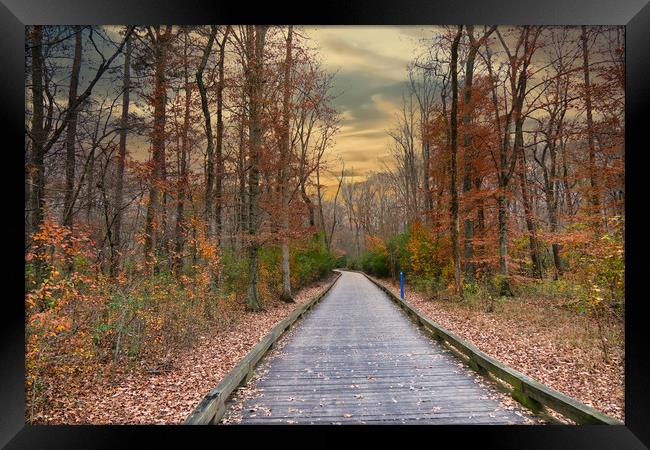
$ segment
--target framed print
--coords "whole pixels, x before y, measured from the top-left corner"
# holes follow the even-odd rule
[[[644,343],[646,258],[644,152],[649,70],[647,52],[650,7],[642,1],[550,1],[523,5],[500,2],[336,2],[320,5],[247,5],[224,2],[164,2],[2,0],[2,90],[6,167],[5,287],[12,288],[3,307],[2,408],[0,443],[8,448],[84,448],[152,445],[152,439],[180,445],[191,439],[249,438],[258,433],[320,432],[335,439],[351,432],[441,439],[498,448],[648,448],[648,351]]]

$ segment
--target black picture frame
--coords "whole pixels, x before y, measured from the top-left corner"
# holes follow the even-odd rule
[[[24,146],[24,26],[34,24],[141,24],[162,23],[185,24],[230,23],[401,25],[473,24],[622,25],[626,26],[626,277],[626,301],[625,426],[512,426],[364,427],[298,427],[298,431],[307,432],[308,440],[294,440],[302,445],[323,444],[360,431],[379,439],[394,437],[408,445],[419,445],[414,438],[415,433],[427,445],[474,444],[483,448],[604,448],[619,449],[646,448],[650,447],[649,406],[650,374],[645,332],[646,320],[646,290],[648,235],[644,225],[646,191],[643,174],[648,172],[646,142],[648,112],[650,101],[650,4],[645,0],[552,0],[524,2],[490,0],[428,1],[422,0],[298,2],[291,4],[196,0],[186,0],[176,3],[172,0],[0,0],[0,113],[7,128],[0,140],[4,165],[2,199],[9,210],[3,218],[2,274],[4,298],[0,307],[2,344],[0,363],[0,445],[10,448],[110,448],[162,444],[189,447],[189,439],[205,439],[212,445],[238,445],[225,439],[235,434],[250,446],[250,437],[261,432],[270,433],[265,445],[286,445],[279,433],[293,432],[297,428],[241,427],[124,426],[38,426],[25,424],[24,373],[24,252],[19,234],[24,227],[20,190],[24,185],[21,153]],[[324,437],[313,440],[314,431]]]

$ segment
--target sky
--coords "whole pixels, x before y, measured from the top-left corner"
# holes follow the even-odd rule
[[[335,142],[330,159],[343,158],[347,170],[358,182],[370,171],[382,169],[381,159],[388,160],[390,139],[386,131],[394,127],[395,115],[401,107],[402,95],[408,84],[407,65],[421,50],[421,40],[429,37],[436,31],[434,27],[406,26],[399,27],[381,26],[323,26],[319,27],[301,27],[318,49],[325,69],[335,74],[333,81],[333,93],[338,95],[333,104],[342,116],[341,130],[335,137]],[[323,184],[332,186],[334,179],[331,175]]]

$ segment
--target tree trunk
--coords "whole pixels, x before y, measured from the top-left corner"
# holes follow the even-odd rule
[[[29,171],[30,186],[31,232],[36,233],[40,229],[44,216],[44,189],[45,183],[44,154],[45,132],[44,128],[43,77],[42,26],[35,25],[32,30],[31,35],[32,77],[32,112],[31,131],[32,147]],[[34,261],[35,286],[39,286],[44,276],[44,265],[41,259],[39,250]]]
[[[248,288],[246,304],[247,309],[251,311],[257,311],[261,309],[258,286],[259,270],[259,231],[260,219],[259,196],[260,192],[259,181],[259,175],[262,144],[262,106],[263,72],[264,43],[267,26],[249,26],[249,52],[247,78],[249,105],[249,133],[250,137],[249,154],[249,235],[250,239],[248,253],[249,258],[248,283]],[[250,42],[254,38],[254,42]]]
[[[120,260],[121,234],[121,229],[123,213],[123,194],[124,176],[126,153],[126,143],[128,131],[128,122],[130,83],[130,62],[132,50],[132,43],[130,37],[126,44],[126,49],[124,65],[123,82],[122,108],[119,138],[119,154],[117,164],[117,175],[115,195],[114,199],[115,211],[113,238],[115,252],[111,254],[111,276],[116,276],[119,271]]]
[[[231,26],[227,26],[224,33],[223,40],[220,44],[218,66],[218,77],[217,96],[216,101],[217,105],[216,114],[216,132],[215,155],[216,162],[215,185],[215,233],[216,237],[215,244],[218,256],[221,254],[222,240],[222,230],[223,180],[224,173],[223,146],[224,125],[223,122],[223,94],[225,73],[224,69],[225,55],[225,48]],[[221,285],[221,270],[217,267],[216,280],[217,287]]]
[[[88,159],[89,163],[87,167],[86,184],[86,224],[92,226],[92,214],[94,206],[94,192],[95,182],[94,178],[95,170],[95,154],[97,147],[97,143],[95,139],[90,150]]]
[[[552,235],[555,235],[558,229],[557,201],[548,201],[547,205],[549,213],[549,228]],[[553,241],[552,245],[553,261],[554,261],[555,271],[554,278],[557,280],[562,274],[563,270],[562,266],[560,252],[561,254],[561,247],[559,243]]]
[[[425,194],[425,202],[427,222],[431,224],[431,219],[433,211],[433,187],[431,181],[430,143],[426,140],[427,138],[423,137],[422,149],[423,157],[423,182]]]
[[[468,25],[467,30],[471,43],[466,62],[464,89],[464,107],[462,120],[464,128],[463,138],[464,158],[463,193],[465,197],[471,192],[473,171],[472,164],[472,133],[470,128],[471,116],[471,103],[473,80],[474,64],[478,46],[475,46],[473,40],[473,26]],[[471,279],[475,279],[475,266],[472,260],[474,252],[473,248],[474,230],[474,221],[469,213],[471,206],[467,200],[465,200],[467,213],[464,223],[464,273]]]
[[[498,222],[499,244],[499,263],[501,274],[508,277],[507,250],[507,226],[506,222],[507,218],[507,204],[505,194],[506,187],[500,183],[499,189],[497,201],[498,201]]]
[[[65,149],[66,147],[66,163],[65,167],[66,179],[63,214],[62,224],[69,229],[71,234],[73,231],[73,213],[74,203],[73,196],[74,192],[75,170],[76,157],[75,148],[77,120],[78,113],[76,107],[70,116],[66,132]],[[76,101],[79,79],[82,51],[82,28],[79,26],[74,26],[75,34],[75,45],[68,100],[68,108],[72,107]],[[68,261],[68,269],[72,271],[72,261]]]
[[[308,208],[308,218],[310,227],[315,227],[315,208],[312,201],[307,194],[305,184],[301,182],[300,190],[302,198]]]
[[[243,234],[248,232],[248,221],[246,195],[246,174],[245,161],[246,157],[245,138],[245,122],[246,106],[244,105],[246,101],[246,87],[242,92],[241,122],[239,125],[238,168],[238,198],[239,202],[238,229],[240,233],[240,250],[243,246]]]
[[[522,153],[519,163],[520,166],[519,175],[520,186],[522,194],[522,203],[524,208],[525,220],[529,236],[529,247],[532,266],[532,275],[536,278],[542,278],[542,270],[539,250],[539,246],[531,203],[530,195],[529,195],[525,171],[526,168],[523,156],[523,149],[521,149]],[[520,146],[524,137],[518,137],[519,144]]]
[[[327,229],[325,221],[323,209],[322,194],[320,180],[320,161],[316,168],[316,180],[317,200],[319,216],[320,227],[323,234],[323,242],[327,247],[328,243]]]
[[[485,218],[484,201],[482,197],[477,198],[477,222],[475,232],[475,236],[478,235],[480,241],[484,239],[485,225]],[[479,243],[475,246],[476,248],[476,253],[483,257],[485,252],[484,251],[485,246],[483,243]],[[474,179],[474,187],[478,192],[481,188],[482,181],[479,176]],[[486,266],[484,263],[478,263],[476,266],[476,271],[481,272],[482,276],[484,275]]]
[[[144,245],[145,261],[154,273],[158,272],[159,266],[153,253],[154,249],[160,246],[160,229],[162,224],[156,222],[160,207],[160,198],[161,190],[160,185],[163,180],[165,157],[165,127],[166,111],[166,81],[165,76],[167,52],[167,44],[171,27],[167,26],[165,34],[160,34],[158,29],[156,30],[157,38],[154,44],[154,62],[155,66],[153,99],[154,105],[154,121],[151,139],[152,143],[152,176],[145,222],[145,240]]]
[[[495,85],[492,90],[493,103],[495,107],[495,121],[499,130],[504,132],[500,144],[500,151],[498,169],[499,192],[497,196],[498,206],[499,250],[500,267],[502,276],[500,290],[502,295],[512,296],[509,277],[507,247],[507,216],[508,212],[506,195],[507,187],[514,173],[517,161],[523,151],[523,123],[525,118],[523,114],[523,103],[526,92],[527,80],[527,72],[534,49],[530,47],[534,45],[539,34],[539,28],[532,42],[530,40],[531,26],[524,26],[522,30],[523,52],[519,75],[517,76],[516,56],[510,56],[510,80],[512,96],[512,108],[505,121],[502,126],[498,114],[498,104]],[[510,126],[513,121],[515,125],[515,138],[510,155],[508,153],[510,146],[509,138]],[[492,72],[489,51],[487,53],[488,71],[492,79]],[[506,50],[510,55],[504,40],[500,37]]]
[[[288,183],[290,159],[290,108],[291,86],[292,52],[293,26],[289,25],[286,43],[286,54],[284,68],[283,107],[282,141],[280,147],[280,159],[281,163],[280,172],[280,186],[282,201],[282,245],[282,271],[283,285],[281,299],[289,302],[293,301],[291,289],[289,241],[288,237],[289,229],[289,188]]]
[[[184,208],[185,204],[186,190],[188,183],[187,156],[189,146],[188,139],[188,134],[190,126],[191,87],[189,81],[188,64],[188,37],[185,33],[184,51],[183,56],[185,100],[184,105],[184,114],[181,141],[179,160],[179,178],[177,186],[177,205],[175,231],[175,246],[173,266],[174,271],[178,276],[182,271],[183,267],[184,231]]]
[[[583,25],[581,38],[582,42],[583,64],[583,68],[585,87],[585,96],[587,127],[587,132],[589,155],[589,162],[590,192],[589,196],[592,209],[591,214],[595,217],[594,224],[597,233],[600,229],[601,214],[600,207],[599,190],[595,157],[595,137],[592,110],[589,59],[587,30],[585,25]]]
[[[560,192],[559,181],[556,181],[557,165],[557,154],[556,143],[551,139],[547,147],[550,154],[550,174],[545,164],[545,160],[541,161],[544,163],[542,167],[544,176],[545,194],[549,223],[549,230],[554,239],[558,229],[558,207]],[[557,242],[552,242],[552,249],[554,266],[555,270],[554,275],[554,279],[558,279],[562,275],[561,259],[560,255],[561,247]],[[560,131],[561,127],[558,127],[557,135],[561,135]],[[565,184],[566,188],[568,188],[568,183]],[[550,133],[553,132],[551,127]]]
[[[207,144],[206,151],[207,156],[205,174],[206,172],[205,205],[204,215],[205,225],[206,239],[211,240],[213,233],[213,196],[214,174],[214,154],[212,125],[205,84],[203,79],[203,75],[213,44],[217,31],[217,26],[211,26],[211,30],[206,47],[204,50],[201,61],[197,69],[196,75],[197,85],[201,99],[201,105],[205,123]]]
[[[457,64],[458,58],[458,47],[462,32],[462,25],[460,25],[451,47],[451,82],[452,94],[450,126],[451,140],[451,183],[450,187],[451,197],[450,207],[451,221],[451,234],[454,269],[454,274],[456,293],[463,299],[463,291],[461,275],[461,257],[459,241],[458,195],[457,186],[457,137],[458,133],[457,120],[458,98]]]
[[[564,191],[564,198],[566,206],[566,211],[569,216],[572,216],[574,212],[573,209],[573,204],[571,188],[572,188],[569,181],[569,175],[567,157],[565,145],[561,145],[560,149],[562,153],[562,180]]]

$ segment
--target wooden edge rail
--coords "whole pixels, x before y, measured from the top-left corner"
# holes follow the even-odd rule
[[[295,308],[290,315],[274,326],[269,333],[264,336],[256,346],[243,357],[233,369],[228,372],[218,385],[207,394],[182,424],[187,425],[194,425],[217,424],[223,416],[226,410],[226,403],[231,394],[241,385],[246,384],[252,377],[256,365],[274,345],[283,333],[307,311],[325,296],[329,292],[341,275],[340,272],[336,272],[336,278],[322,293]]]
[[[355,271],[362,274],[381,289],[409,315],[411,319],[427,331],[439,342],[448,345],[455,355],[464,356],[468,365],[483,376],[490,376],[509,385],[512,397],[526,407],[536,413],[544,413],[544,408],[547,407],[579,424],[594,424],[625,425],[620,421],[540,383],[509,367],[483,352],[473,345],[436,323],[423,316],[419,311],[400,299],[387,288],[363,272]]]

